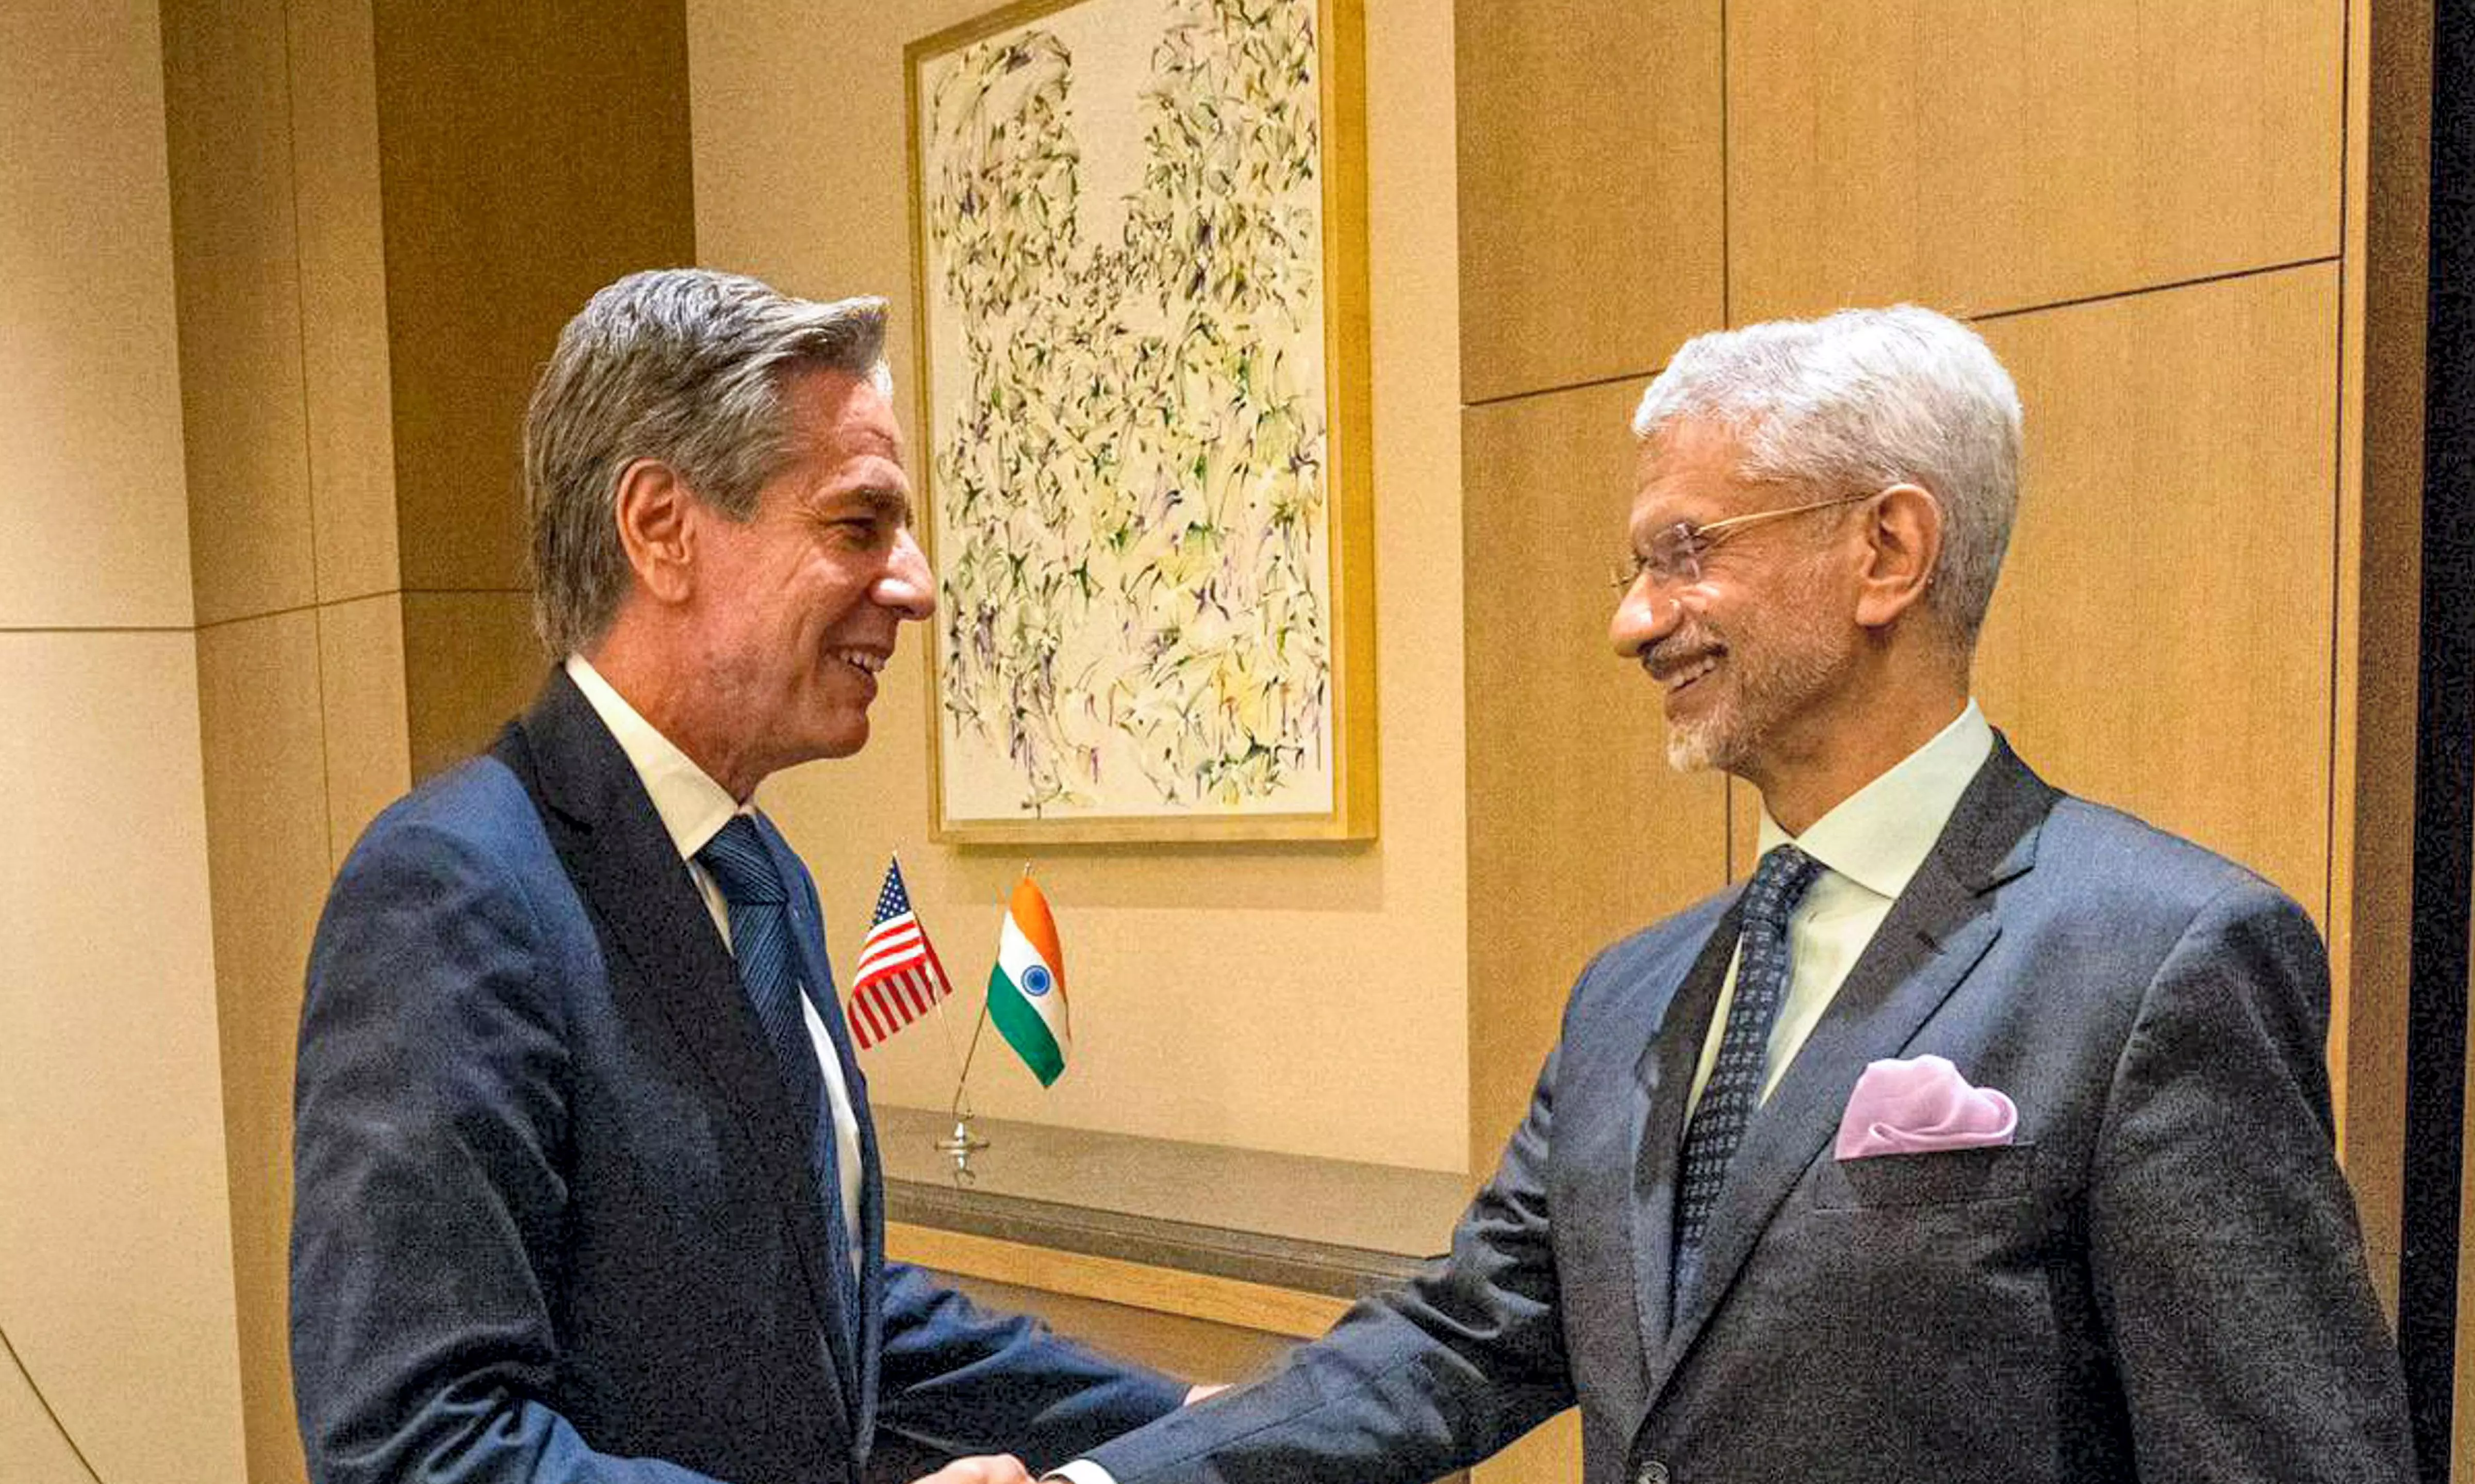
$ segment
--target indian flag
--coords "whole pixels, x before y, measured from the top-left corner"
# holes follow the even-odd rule
[[[1050,910],[1042,894],[1026,873],[1013,891],[988,989],[989,1013],[996,1028],[1044,1086],[1052,1084],[1063,1072],[1071,1041],[1062,951]]]

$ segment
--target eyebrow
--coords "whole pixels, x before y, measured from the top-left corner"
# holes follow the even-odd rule
[[[878,483],[859,486],[839,492],[837,499],[856,501],[868,507],[872,514],[907,526],[913,523],[914,511],[908,493],[898,485]]]

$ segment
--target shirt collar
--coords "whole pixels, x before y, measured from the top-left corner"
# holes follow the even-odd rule
[[[1995,738],[1973,697],[1962,713],[1932,739],[1826,813],[1792,842],[1830,870],[1887,899],[1897,899],[1931,852],[1968,786],[1991,755]],[[1792,839],[1763,807],[1759,822],[1758,847],[1761,854]]]
[[[563,668],[614,737],[642,782],[667,833],[683,859],[691,860],[741,808],[728,792],[632,707],[582,655],[570,654]]]

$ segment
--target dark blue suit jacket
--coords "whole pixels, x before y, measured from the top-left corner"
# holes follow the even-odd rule
[[[493,750],[419,789],[373,823],[336,880],[310,959],[297,1073],[292,1337],[296,1395],[310,1472],[322,1484],[627,1482],[631,1484],[838,1484],[862,1477],[881,1430],[942,1451],[1006,1449],[1052,1462],[1175,1408],[1183,1388],[1057,1340],[1027,1320],[991,1317],[905,1265],[884,1263],[881,1182],[862,1078],[837,1016],[827,1016],[860,1122],[863,1156],[861,1324],[836,1314],[825,1218],[782,1086],[731,960],[631,765],[566,675],[559,672]],[[769,823],[812,984],[825,982],[814,885]]]
[[[1486,1456],[1563,1406],[1580,1405],[1588,1484],[1785,1484],[1846,1477],[1951,1484],[2258,1480],[2401,1484],[2412,1477],[2399,1367],[2366,1277],[2352,1201],[2335,1164],[2324,1058],[2328,974],[2318,936],[2296,905],[2243,869],[2114,812],[2055,793],[2000,744],[1747,1133],[1718,1200],[1696,1292],[1670,1291],[1674,1208],[1687,1090],[1737,931],[1730,891],[1608,948],[1581,978],[1527,1119],[1456,1233],[1450,1256],[1401,1292],[1364,1303],[1262,1383],[1175,1415],[1092,1454],[1121,1483],[1425,1480]],[[1833,1138],[1850,1092],[1868,1061],[1932,1053],[2019,1106],[2015,1145],[1838,1162]]]

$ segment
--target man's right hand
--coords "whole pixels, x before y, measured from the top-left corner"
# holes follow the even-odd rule
[[[1031,1476],[1020,1461],[1012,1455],[984,1455],[959,1459],[913,1484],[1031,1484]]]

